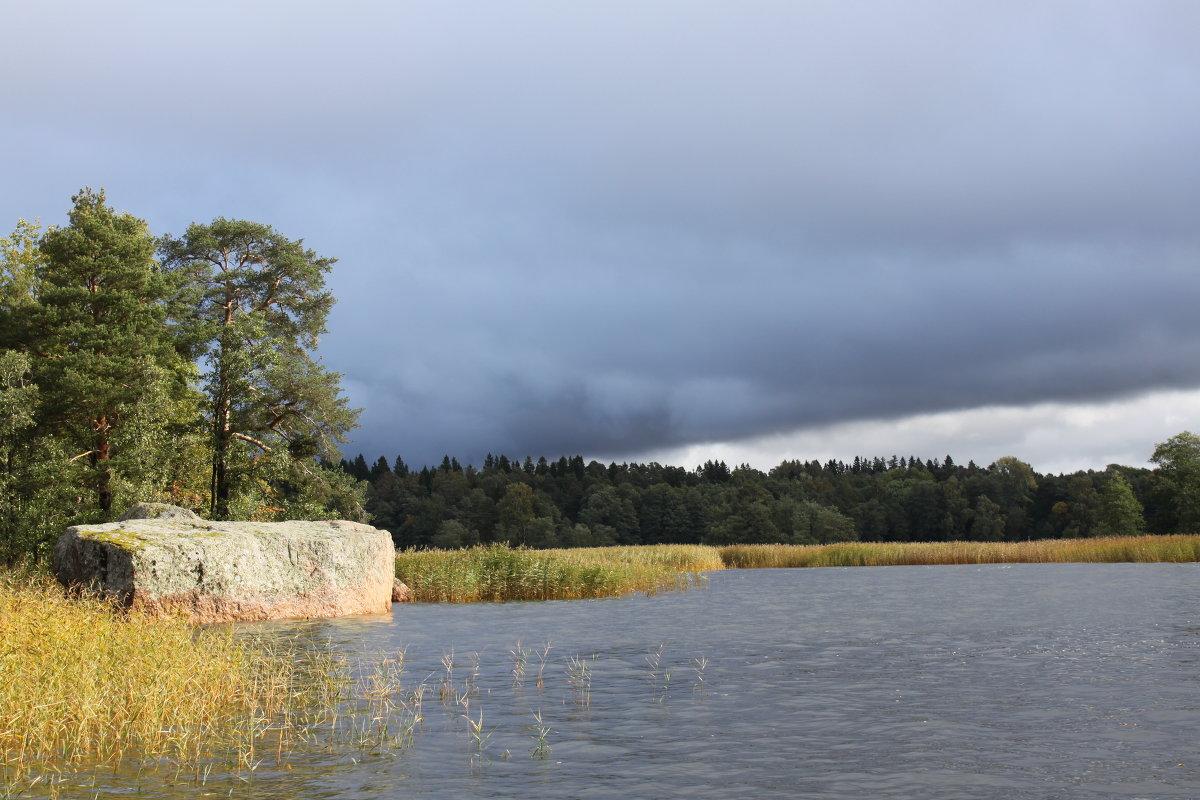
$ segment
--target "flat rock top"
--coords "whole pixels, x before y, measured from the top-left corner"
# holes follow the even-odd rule
[[[348,535],[387,535],[385,532],[366,524],[344,521],[226,522],[221,521],[189,520],[169,517],[152,519],[130,519],[118,522],[76,526],[72,529],[80,538],[101,541],[126,549],[132,549],[151,542],[164,542],[179,538],[194,540],[199,537],[244,539],[248,537],[271,539],[312,540],[344,538]]]

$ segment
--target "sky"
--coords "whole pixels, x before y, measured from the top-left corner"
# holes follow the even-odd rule
[[[713,457],[766,469],[784,460],[902,454],[986,463],[1013,454],[1045,473],[1146,462],[1157,442],[1200,424],[1200,10],[1193,0],[866,1],[544,0],[391,2],[43,0],[0,8],[0,231],[24,218],[62,225],[76,190],[104,187],[111,205],[146,219],[157,235],[223,216],[265,222],[337,261],[328,283],[337,298],[319,353],[363,415],[343,451],[427,465],[447,454],[477,465],[487,453],[694,465]]]

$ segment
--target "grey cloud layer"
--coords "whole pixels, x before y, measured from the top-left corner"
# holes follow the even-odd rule
[[[1053,399],[1095,399],[1200,384],[1200,315],[1195,314],[1200,196],[1200,7],[1188,2],[820,3],[362,3],[333,14],[324,4],[122,5],[101,15],[88,4],[31,5],[9,14],[27,41],[0,54],[5,73],[36,77],[3,89],[6,109],[25,109],[0,136],[8,151],[23,153],[0,213],[55,218],[79,184],[105,185],[114,203],[147,217],[160,232],[217,215],[261,218],[341,259],[333,283],[339,302],[322,352],[367,410],[352,449],[426,462],[450,452],[470,461],[485,452],[608,455],[912,412]]]

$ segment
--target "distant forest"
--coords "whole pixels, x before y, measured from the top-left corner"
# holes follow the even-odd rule
[[[565,547],[667,543],[823,543],[853,540],[871,541],[1016,540],[1175,532],[1188,523],[1192,491],[1182,483],[1178,467],[1200,453],[1200,442],[1186,432],[1159,446],[1161,470],[1110,465],[1105,471],[1042,476],[1018,458],[1005,457],[988,466],[959,465],[950,457],[922,461],[914,457],[856,458],[851,462],[786,461],[767,472],[711,460],[693,470],[658,464],[584,462],[582,457],[520,461],[489,455],[480,469],[446,457],[439,466],[412,470],[399,458],[368,463],[363,456],[340,462],[344,472],[366,483],[366,508],[375,525],[390,530],[399,547],[458,547],[493,541],[533,547]],[[1174,444],[1181,449],[1173,455],[1164,449]]]

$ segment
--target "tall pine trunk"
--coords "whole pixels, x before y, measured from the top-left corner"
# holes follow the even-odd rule
[[[213,420],[213,459],[211,485],[211,517],[216,520],[229,519],[231,490],[228,472],[229,447],[231,440],[230,418],[231,408],[230,390],[226,373],[223,368],[218,375]]]
[[[111,510],[113,502],[113,495],[111,487],[111,447],[106,435],[101,434],[97,436],[93,465],[97,472],[97,502],[100,509],[106,517]]]

